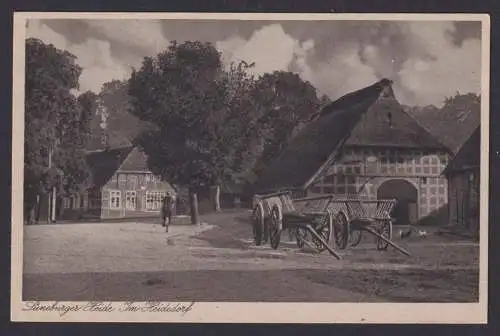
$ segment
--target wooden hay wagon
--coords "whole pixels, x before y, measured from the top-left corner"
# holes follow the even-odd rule
[[[275,193],[256,195],[254,198],[255,205],[253,215],[253,232],[256,245],[261,245],[269,240],[272,248],[278,249],[281,239],[281,235],[284,230],[296,230],[297,233],[304,231],[310,233],[312,237],[311,242],[305,240],[304,235],[300,234],[296,234],[297,244],[299,247],[306,244],[320,251],[328,250],[336,259],[341,259],[340,255],[330,247],[333,234],[333,214],[325,208],[321,211],[298,211],[295,207],[290,190]]]
[[[376,245],[378,250],[385,250],[389,245],[405,255],[411,255],[392,241],[392,228],[393,220],[390,214],[396,203],[396,200],[363,201],[358,199],[339,199],[332,195],[324,195],[292,200],[291,192],[284,191],[275,193],[255,196],[255,200],[253,228],[254,238],[256,245],[260,245],[269,239],[272,248],[277,249],[280,243],[282,231],[287,229],[295,232],[297,245],[300,249],[306,245],[314,248],[320,252],[327,250],[338,259],[342,257],[332,248],[333,244],[340,249],[357,246],[361,241],[363,232],[370,233],[376,237]]]

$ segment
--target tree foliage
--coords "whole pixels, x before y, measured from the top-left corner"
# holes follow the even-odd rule
[[[327,100],[326,96],[318,99],[315,88],[309,83],[302,81],[298,75],[288,72],[279,71],[256,78],[249,73],[253,65],[245,62],[234,63],[226,67],[222,64],[219,52],[210,43],[190,42],[179,44],[174,42],[167,50],[153,57],[145,58],[139,70],[134,70],[129,81],[129,92],[133,114],[142,120],[152,123],[155,127],[142,133],[136,141],[148,156],[148,163],[151,170],[174,184],[192,188],[215,185],[225,182],[236,182],[242,184],[251,181],[253,177],[281,152],[299,126],[307,122]]]
[[[458,92],[453,96],[446,97],[441,108],[432,105],[421,107],[408,107],[407,111],[413,116],[445,145],[454,152],[457,152],[472,133],[480,122],[481,117],[480,115],[481,97],[473,93],[462,94]]]
[[[129,93],[131,97],[132,113],[141,119],[157,126],[142,133],[136,141],[147,155],[149,167],[154,173],[175,184],[193,188],[214,183],[223,169],[222,164],[218,159],[222,154],[223,148],[216,146],[222,141],[219,137],[225,110],[222,86],[222,65],[219,53],[210,43],[188,42],[181,44],[172,43],[167,50],[154,57],[145,58],[139,71],[134,70],[129,81]]]
[[[84,152],[87,140],[92,107],[89,93],[84,94],[78,98],[71,92],[78,88],[78,82],[82,69],[75,63],[76,57],[66,51],[57,49],[52,45],[48,45],[37,39],[30,38],[26,40],[26,81],[25,112],[25,169],[24,173],[25,199],[28,209],[33,206],[37,195],[46,193],[54,187],[64,193],[72,193],[86,186],[89,178],[89,173],[84,160]]]
[[[256,174],[258,174],[269,165],[272,160],[281,153],[292,137],[296,134],[297,130],[311,120],[317,113],[322,106],[328,102],[328,98],[324,96],[320,99],[317,95],[316,89],[308,82],[304,81],[296,74],[290,72],[276,71],[275,72],[264,75],[258,79],[255,87],[256,95],[255,99],[260,102],[262,135],[264,143],[263,150],[255,169]]]

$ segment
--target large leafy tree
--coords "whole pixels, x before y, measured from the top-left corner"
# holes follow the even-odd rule
[[[265,74],[258,79],[255,88],[255,100],[259,102],[260,125],[263,142],[263,148],[262,153],[255,167],[255,173],[259,174],[275,157],[279,155],[299,129],[317,114],[321,106],[329,102],[326,96],[318,98],[316,90],[309,82],[304,81],[295,73],[280,71],[276,71],[269,74]]]
[[[473,93],[468,93],[464,94],[457,92],[454,96],[446,97],[441,108],[432,105],[421,107],[407,107],[407,111],[412,115],[444,144],[454,152],[457,152],[476,128],[480,121],[480,104],[481,106],[480,96]]]
[[[218,134],[219,143],[217,145],[219,152],[218,162],[222,163],[216,173],[214,201],[216,211],[220,209],[220,183],[227,183],[242,186],[252,179],[253,168],[262,153],[261,138],[263,134],[261,108],[256,89],[256,81],[249,71],[254,65],[242,61],[238,63],[232,63],[224,70],[221,82],[225,109]]]
[[[226,171],[226,161],[221,160],[227,147],[219,145],[224,142],[221,136],[227,111],[221,58],[219,53],[211,43],[187,42],[180,44],[173,42],[167,50],[153,57],[145,58],[140,69],[133,71],[129,83],[129,92],[131,99],[132,113],[142,120],[150,123],[156,126],[141,133],[136,142],[147,154],[149,167],[154,173],[175,184],[189,188],[191,211],[192,224],[198,223],[197,190],[201,187],[214,185]]]
[[[86,186],[90,175],[84,160],[84,152],[88,136],[92,105],[89,93],[82,95],[79,100],[71,91],[78,88],[78,81],[82,70],[76,63],[76,57],[68,52],[43,43],[41,40],[31,38],[26,40],[26,81],[25,112],[24,198],[25,210],[29,221],[33,220],[33,210],[41,195],[58,192],[68,194],[78,191]]]

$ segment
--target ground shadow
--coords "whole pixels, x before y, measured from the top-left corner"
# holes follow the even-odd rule
[[[234,301],[253,302],[257,301],[276,302],[443,302],[478,302],[478,272],[473,270],[456,272],[451,270],[357,270],[339,269],[333,270],[311,269],[251,271],[245,270],[206,270],[163,272],[78,273],[60,274],[25,274],[23,281],[23,300],[62,301]]]

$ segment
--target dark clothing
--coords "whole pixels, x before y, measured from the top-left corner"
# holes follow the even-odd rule
[[[171,223],[172,217],[175,213],[175,199],[171,196],[166,196],[163,201],[162,208],[162,225],[168,229],[168,225]],[[168,218],[168,223],[167,221]]]

